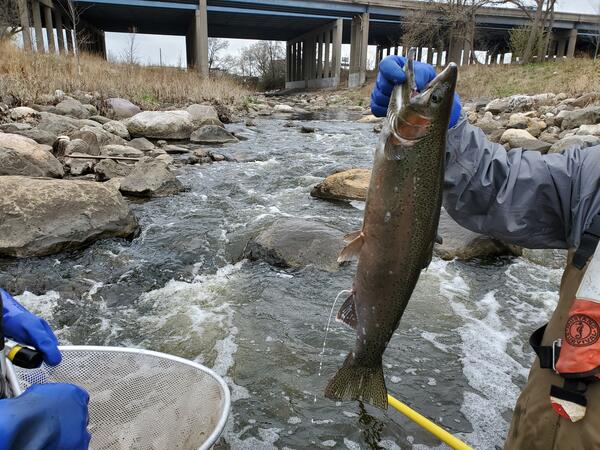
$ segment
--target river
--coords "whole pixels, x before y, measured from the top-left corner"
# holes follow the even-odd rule
[[[17,294],[20,301],[50,322],[62,343],[140,347],[174,354],[199,361],[226,377],[232,392],[232,412],[217,449],[326,448],[439,448],[439,442],[393,410],[385,412],[353,402],[336,403],[322,397],[324,386],[354,344],[354,332],[333,322],[324,354],[323,373],[319,376],[319,361],[329,310],[337,293],[351,286],[354,264],[332,274],[310,267],[286,271],[264,263],[238,260],[246,234],[282,216],[316,219],[346,232],[359,228],[362,218],[361,204],[332,203],[309,197],[310,188],[337,167],[369,167],[377,139],[371,125],[354,123],[356,117],[332,114],[326,117],[304,117],[302,123],[316,128],[316,133],[300,133],[297,128],[284,127],[285,118],[258,118],[256,130],[248,139],[223,150],[246,153],[253,162],[228,162],[182,167],[176,171],[187,191],[175,196],[131,203],[143,231],[132,241],[106,239],[81,250],[26,260],[0,260],[0,285]],[[493,449],[502,444],[509,425],[512,408],[526,377],[533,355],[526,342],[531,331],[546,321],[556,302],[561,270],[536,265],[520,257],[468,262],[434,260],[423,273],[399,327],[384,356],[386,382],[391,393],[479,449]]]

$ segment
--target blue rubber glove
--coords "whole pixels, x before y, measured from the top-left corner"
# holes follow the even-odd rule
[[[21,395],[17,397],[0,400],[0,449],[87,450],[91,435],[87,432],[89,396],[85,391],[76,386],[69,384],[34,384]]]
[[[0,294],[3,304],[3,309],[4,331],[5,335],[19,343],[34,347],[42,353],[46,363],[53,366],[59,364],[61,360],[61,355],[58,349],[58,341],[56,337],[46,321],[36,316],[27,310],[14,299],[9,293],[0,288]]]
[[[398,84],[403,84],[406,80],[405,72],[402,69],[406,61],[406,57],[395,55],[389,55],[381,61],[375,85],[371,97],[371,110],[374,115],[378,117],[382,117],[386,116],[391,94],[394,87]],[[418,91],[422,91],[427,85],[431,81],[435,78],[436,74],[434,67],[428,64],[416,61],[414,63],[415,80]],[[449,128],[453,127],[457,122],[460,116],[462,108],[459,95],[455,93],[454,100],[449,123]]]

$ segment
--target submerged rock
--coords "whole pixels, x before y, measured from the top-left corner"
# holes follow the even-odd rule
[[[0,133],[0,175],[19,175],[35,177],[46,177],[61,178],[64,174],[63,168],[59,161],[48,151],[41,145],[26,137],[14,134],[4,133]],[[0,191],[4,196],[4,191]]]
[[[157,159],[145,157],[136,164],[130,174],[121,180],[120,191],[127,195],[143,197],[162,197],[174,194],[183,190],[183,185],[168,168],[167,163]]]
[[[343,235],[341,231],[319,222],[294,218],[285,218],[277,220],[261,232],[247,244],[243,256],[252,260],[262,260],[272,265],[282,267],[304,267],[308,265],[313,265],[323,270],[334,271],[338,269],[337,257],[343,246]]]
[[[345,171],[340,172],[330,175],[312,189],[310,195],[314,197],[333,200],[365,200],[370,180],[371,169],[350,169]]]
[[[434,253],[445,260],[450,260],[454,259],[467,260],[475,258],[492,257],[507,255],[514,255],[519,256],[521,252],[519,247],[505,244],[495,239],[471,231],[461,226],[452,219],[444,209],[442,209],[438,229],[438,234],[443,238],[443,244],[434,244]]]
[[[0,217],[0,255],[19,257],[44,256],[68,249],[78,248],[99,239],[114,237],[131,237],[138,229],[136,220],[122,196],[117,192],[98,183],[85,181],[41,179],[16,176],[0,177]]]

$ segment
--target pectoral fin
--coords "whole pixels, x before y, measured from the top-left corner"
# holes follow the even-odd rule
[[[351,232],[345,235],[343,239],[344,239],[345,242],[350,242],[357,238],[362,232],[362,229],[360,229],[353,232]]]
[[[364,235],[361,231],[353,240],[348,243],[340,253],[337,260],[339,264],[341,263],[358,259],[362,246],[364,242]]]
[[[354,299],[354,292],[346,299],[336,316],[336,320],[344,323],[354,329],[356,329],[357,322],[357,318]]]

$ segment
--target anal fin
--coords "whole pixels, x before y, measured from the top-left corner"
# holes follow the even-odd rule
[[[348,243],[340,253],[337,260],[339,264],[348,261],[357,260],[364,242],[364,234],[360,231],[353,240]]]
[[[336,316],[336,320],[344,323],[354,329],[356,329],[357,323],[357,318],[355,305],[354,298],[355,296],[353,292],[345,301],[338,312]]]

